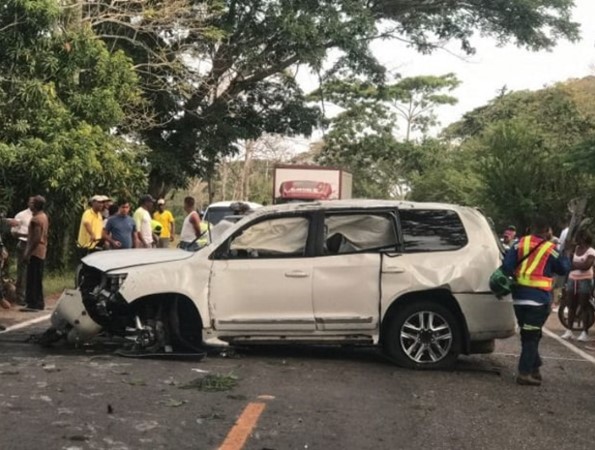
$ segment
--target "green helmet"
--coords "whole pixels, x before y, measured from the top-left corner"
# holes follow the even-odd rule
[[[513,279],[504,273],[501,268],[499,268],[491,274],[489,281],[489,286],[491,291],[499,298],[503,297],[511,293],[513,283]]]
[[[161,223],[155,220],[152,220],[151,223],[152,232],[159,236],[160,235],[162,230],[162,226]]]

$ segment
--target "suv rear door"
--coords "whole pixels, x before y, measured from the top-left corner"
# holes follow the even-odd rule
[[[455,211],[447,209],[407,209],[401,208],[398,212],[402,237],[401,252],[393,255],[389,254],[383,259],[382,272],[382,315],[390,305],[392,300],[407,292],[440,288],[450,289],[453,281],[461,278],[463,270],[467,268],[464,264],[458,264],[462,260],[466,263],[461,252],[468,244],[468,237],[463,224],[459,216]]]
[[[318,247],[317,257],[313,259],[313,292],[314,314],[317,329],[325,331],[346,332],[357,330],[375,330],[378,326],[380,306],[380,273],[382,253],[396,250],[398,238],[394,211],[387,209],[361,209],[345,211],[327,211],[319,217],[319,233],[321,237]]]

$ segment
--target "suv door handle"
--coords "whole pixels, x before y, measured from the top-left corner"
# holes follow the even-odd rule
[[[308,277],[308,274],[306,272],[300,271],[290,271],[292,272],[287,272],[285,273],[285,277],[294,278],[304,278]]]
[[[394,266],[387,266],[384,271],[386,273],[402,273],[406,272],[406,269],[402,267]]]

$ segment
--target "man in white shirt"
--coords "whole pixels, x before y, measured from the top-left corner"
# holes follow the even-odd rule
[[[17,304],[24,306],[25,304],[26,276],[27,266],[27,262],[24,257],[25,250],[27,246],[27,240],[29,224],[33,215],[32,206],[33,197],[28,198],[28,207],[17,214],[13,219],[9,220],[11,227],[11,234],[18,239],[17,246],[17,269],[16,290]]]
[[[153,235],[151,227],[151,212],[154,206],[155,200],[149,193],[140,198],[140,205],[134,213],[133,218],[135,222],[140,248],[151,248],[153,244]]]

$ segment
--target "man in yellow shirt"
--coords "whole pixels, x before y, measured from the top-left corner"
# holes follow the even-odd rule
[[[85,210],[82,216],[77,241],[78,247],[86,251],[93,250],[101,240],[103,228],[103,219],[102,212],[104,208],[104,203],[107,199],[107,197],[102,195],[95,195],[90,200],[91,207]]]
[[[174,241],[175,233],[175,220],[171,212],[165,209],[165,200],[162,198],[157,201],[157,211],[155,211],[152,218],[162,225],[162,228],[157,247],[160,248],[169,248],[169,243]]]

